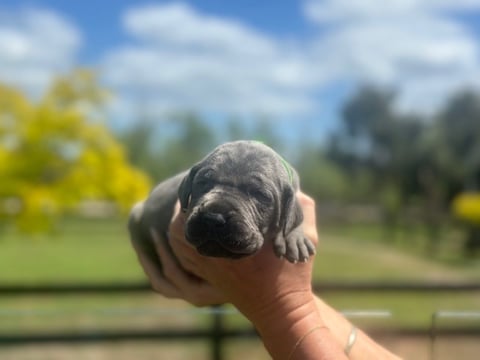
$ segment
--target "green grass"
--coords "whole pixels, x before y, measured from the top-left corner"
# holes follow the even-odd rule
[[[480,280],[480,260],[461,263],[446,263],[433,257],[428,257],[418,252],[389,245],[381,242],[357,238],[353,235],[343,236],[327,233],[322,234],[316,261],[315,277],[319,279],[336,280],[400,280],[421,281],[436,280],[465,281]]]
[[[59,229],[56,234],[51,235],[35,236],[20,234],[14,231],[6,232],[0,242],[0,282],[5,283],[27,282],[32,283],[91,281],[95,282],[131,280],[142,279],[143,275],[128,239],[125,222],[118,220],[98,220],[77,219],[66,221]]]
[[[1,234],[0,243],[0,283],[33,282],[60,282],[91,281],[95,282],[133,280],[145,279],[130,244],[124,219],[99,220],[79,219],[69,219],[62,224],[54,235],[32,236],[18,233],[12,230]],[[480,260],[462,261],[455,255],[456,261],[444,261],[444,257],[428,257],[413,246],[397,245],[392,246],[380,240],[381,230],[378,226],[345,226],[334,228],[321,228],[321,240],[316,262],[315,279],[382,280],[455,280],[480,279]],[[416,244],[422,240],[412,239]],[[443,246],[448,249],[445,240]]]
[[[480,256],[468,259],[464,258],[463,247],[465,239],[464,228],[447,224],[443,226],[432,240],[429,236],[427,229],[419,225],[408,227],[403,225],[394,231],[385,229],[377,224],[349,224],[351,225],[333,226],[329,225],[321,227],[322,237],[327,244],[326,251],[331,250],[337,251],[339,246],[348,247],[351,249],[343,252],[346,257],[349,253],[358,260],[358,256],[365,256],[374,262],[379,259],[384,263],[393,256],[399,261],[407,263],[414,261],[419,265],[420,269],[416,265],[412,268],[404,267],[406,274],[412,273],[416,278],[423,275],[422,268],[429,273],[436,271],[441,273],[445,271],[449,272],[459,270],[458,275],[480,279]],[[400,270],[399,266],[386,264],[389,268],[386,276],[392,276],[396,273],[395,269]],[[371,268],[369,264],[365,269],[368,273]]]
[[[314,276],[316,280],[381,281],[410,281],[414,282],[445,281],[455,282],[480,281],[480,259],[465,261],[459,261],[458,253],[449,255],[458,261],[445,261],[446,255],[434,256],[427,255],[415,247],[395,244],[390,245],[380,240],[381,231],[378,227],[366,226],[359,229],[324,229],[317,257]],[[480,311],[480,293],[455,293],[447,292],[425,293],[373,293],[346,292],[338,294],[328,293],[322,296],[337,309],[387,310],[391,312],[391,318],[373,322],[381,326],[399,326],[419,328],[426,328],[430,326],[432,313],[439,310],[453,310],[460,311],[473,310]],[[452,248],[449,239],[444,239],[442,246]],[[370,320],[359,320],[368,324]],[[480,326],[480,320],[473,325]],[[420,243],[425,240],[417,239]]]
[[[55,235],[33,237],[20,234],[12,230],[4,232],[0,241],[0,282],[4,284],[27,283],[141,281],[145,279],[129,241],[124,221],[119,219],[104,220],[70,219],[63,224]],[[480,261],[445,261],[404,246],[389,246],[377,238],[381,231],[376,227],[352,228],[322,228],[321,242],[316,260],[315,280],[341,280],[424,281],[437,280],[460,281],[480,281]],[[152,309],[166,308],[186,311],[191,309],[180,301],[169,300],[152,294],[106,296],[82,296],[36,297],[8,296],[0,299],[0,308],[4,311],[23,311],[23,315],[1,316],[0,330],[41,329],[45,326],[56,330],[67,324],[71,327],[93,326],[108,327],[126,327],[138,324],[146,327],[179,323],[167,312],[155,315],[149,313],[116,317],[98,313],[98,309],[119,308],[133,309],[137,308]],[[441,309],[470,310],[480,310],[480,293],[436,293],[432,294],[398,293],[328,293],[323,295],[336,309],[386,309],[392,311],[392,318],[385,320],[387,324],[417,327],[428,327],[432,312]],[[205,325],[210,320],[194,315],[184,323]],[[34,316],[28,316],[28,312],[33,309],[39,312]],[[60,312],[58,316],[48,313],[55,309]]]

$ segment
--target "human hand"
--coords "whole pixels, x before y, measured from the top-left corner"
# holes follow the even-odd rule
[[[235,260],[202,256],[185,240],[184,230],[185,215],[177,211],[170,226],[169,243],[178,260],[183,268],[200,278],[204,279],[223,295],[223,299],[232,303],[249,318],[263,317],[265,313],[274,314],[273,307],[287,306],[293,308],[300,306],[304,303],[312,301],[311,281],[313,258],[311,258],[305,263],[292,264],[285,260],[276,258],[271,247],[267,245],[254,255]],[[298,193],[297,198],[302,207],[304,214],[303,232],[316,245],[318,241],[315,216],[315,203],[311,198],[302,193]],[[177,269],[172,268],[172,273],[165,275],[172,278],[177,275]],[[286,310],[280,308],[280,313]],[[183,281],[182,285],[189,285]]]
[[[186,270],[178,261],[169,245],[167,240],[153,229],[150,232],[152,237],[156,252],[160,260],[161,265],[157,262],[153,261],[152,258],[139,249],[135,248],[140,263],[151,284],[152,288],[157,292],[168,298],[182,299],[196,306],[206,306],[222,304],[226,302],[224,295],[220,290],[213,286],[203,279]]]

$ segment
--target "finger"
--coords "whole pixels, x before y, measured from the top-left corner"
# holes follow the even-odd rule
[[[191,274],[181,267],[177,261],[173,256],[172,252],[167,249],[168,246],[166,241],[161,241],[163,240],[153,228],[150,230],[158,254],[162,262],[164,276],[169,280],[182,292],[187,288],[191,286],[196,286],[199,284],[199,280],[204,280],[195,274]]]
[[[140,263],[145,273],[149,280],[153,290],[169,298],[175,298],[179,297],[179,293],[178,289],[163,276],[161,269],[157,263],[155,262],[147,255],[141,250],[137,250],[137,255]]]
[[[186,272],[179,266],[171,251],[168,248],[167,241],[161,237],[155,229],[151,227],[150,231],[155,247],[157,253],[162,263],[164,275],[175,284],[181,284],[186,276]]]
[[[298,193],[297,194],[297,198],[302,208],[304,215],[304,224],[308,226],[316,226],[316,221],[315,202],[312,198],[305,194],[301,192],[300,192]]]
[[[318,245],[318,235],[316,219],[316,212],[315,201],[310,197],[303,193],[297,193],[297,198],[302,208],[304,219],[302,226],[303,226],[304,233],[307,238],[312,241],[315,246]]]
[[[184,299],[197,306],[204,306],[222,303],[224,302],[224,297],[221,292],[203,279],[187,272],[183,269],[173,257],[171,252],[167,249],[168,247],[167,243],[162,239],[154,229],[151,229],[151,234],[155,244],[157,252],[162,262],[165,276],[169,280],[174,284],[179,294]]]
[[[200,271],[203,267],[202,265],[205,259],[199,255],[196,249],[185,239],[184,230],[183,226],[176,226],[184,220],[180,219],[173,219],[170,228],[168,242],[180,265],[189,271],[194,273],[203,278],[201,271]]]
[[[174,209],[172,219],[169,227],[169,231],[172,232],[179,233],[183,233],[184,225],[185,227],[186,215],[182,212],[180,210],[180,205],[179,201],[177,201],[174,207]]]
[[[196,306],[201,307],[206,306],[217,305],[222,304],[227,302],[225,295],[219,290],[206,281],[202,281],[199,285],[195,291],[189,294],[190,298],[189,302]]]

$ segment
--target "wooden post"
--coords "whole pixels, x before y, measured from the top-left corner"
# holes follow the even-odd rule
[[[211,360],[223,360],[223,354],[224,328],[223,319],[224,315],[222,311],[222,305],[217,305],[212,308],[212,319],[211,352]]]

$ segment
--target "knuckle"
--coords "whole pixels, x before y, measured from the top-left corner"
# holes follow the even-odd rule
[[[206,307],[208,305],[204,300],[196,298],[191,298],[189,302],[193,305],[197,307]]]
[[[162,267],[162,269],[163,277],[167,279],[171,279],[175,277],[175,274],[177,274],[179,270],[173,259],[169,259],[169,261],[167,261],[163,262]]]
[[[307,206],[313,208],[315,208],[315,200],[311,197],[307,195],[305,195],[303,201],[306,207]]]
[[[152,290],[158,293],[163,293],[163,288],[159,283],[155,282],[151,282],[151,286]]]
[[[162,295],[168,298],[171,298],[171,294],[166,287],[161,284],[158,282],[152,282],[151,285],[151,287],[153,291]]]

